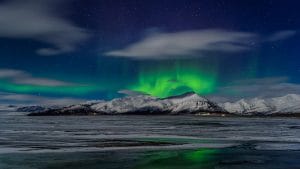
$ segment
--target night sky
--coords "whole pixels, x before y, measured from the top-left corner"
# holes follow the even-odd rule
[[[184,0],[30,0],[0,0],[0,104],[64,104],[97,99],[110,99],[139,93],[143,93],[162,98],[193,91],[203,96],[219,101],[235,100],[240,98],[263,97],[274,97],[289,94],[300,94],[300,38],[299,34],[300,24],[300,3],[296,0]]]

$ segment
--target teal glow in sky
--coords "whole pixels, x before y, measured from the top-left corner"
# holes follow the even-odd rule
[[[299,31],[300,25],[298,7],[298,1],[274,1],[269,0],[237,2],[238,1],[208,0],[201,1],[193,0],[135,1],[125,2],[120,0],[108,1],[98,1],[66,0],[58,1],[46,0],[38,2],[33,0],[26,1],[20,0],[11,1],[0,1],[0,97],[0,103],[11,103],[22,102],[22,96],[27,102],[32,96],[47,99],[69,98],[73,100],[108,99],[125,96],[119,92],[124,90],[144,93],[163,98],[192,91],[207,97],[231,100],[247,97],[270,97],[283,95],[291,93],[300,94],[299,44],[300,40]]]

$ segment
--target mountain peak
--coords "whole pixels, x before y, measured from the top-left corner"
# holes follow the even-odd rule
[[[243,99],[236,102],[229,102],[216,104],[203,97],[202,97],[195,93],[190,92],[178,96],[174,96],[167,98],[161,99],[147,95],[128,96],[126,97],[114,99],[110,101],[94,101],[89,104],[82,104],[67,106],[62,108],[48,109],[39,113],[34,113],[30,115],[73,115],[106,114],[194,114],[206,112],[220,113],[229,113],[241,115],[266,115],[281,114],[300,113],[300,96],[295,94],[290,94],[285,96],[266,99],[261,98]]]
[[[206,99],[201,97],[197,94],[193,93],[187,93],[179,96],[175,96],[163,99],[159,99],[155,97],[142,95],[133,96],[129,96],[121,98],[114,99],[110,101],[102,101],[98,103],[93,102],[93,104],[79,105],[68,106],[60,109],[45,111],[47,112],[36,113],[33,115],[62,115],[91,114],[89,113],[96,114],[178,114],[182,113],[193,114],[204,112],[223,112],[222,108]]]

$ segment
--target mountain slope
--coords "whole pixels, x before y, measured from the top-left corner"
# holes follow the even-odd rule
[[[87,103],[75,105],[68,106],[63,108],[53,109],[43,111],[36,113],[34,112],[29,115],[74,115],[107,114],[183,114],[181,113],[190,114],[194,114],[204,112],[226,112],[216,104],[198,95],[193,93],[189,93],[184,95],[162,99],[144,95],[132,96],[121,98],[114,99],[110,101],[103,101]]]
[[[230,103],[232,102],[221,103],[217,104],[194,93],[186,93],[188,94],[161,99],[146,95],[128,96],[127,97],[114,99],[110,101],[92,101],[80,104],[57,108],[46,108],[44,109],[39,107],[23,108],[20,110],[34,110],[28,115],[97,115],[104,114],[108,115],[127,114],[143,114],[147,115],[160,114],[175,114],[222,113],[229,113],[235,115],[249,116],[262,115],[293,115],[300,114],[300,95],[290,94],[285,96],[266,99],[257,98],[247,99],[242,99],[236,102]]]
[[[287,114],[300,113],[300,96],[295,94],[289,94],[285,96],[272,98],[264,99],[255,98],[251,99],[242,99],[238,101],[233,103],[229,102],[219,104],[219,106],[230,113],[242,115],[266,115],[283,114]]]

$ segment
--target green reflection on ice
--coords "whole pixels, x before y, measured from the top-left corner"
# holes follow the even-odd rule
[[[199,150],[189,151],[178,151],[162,152],[156,153],[143,159],[141,163],[133,169],[213,169],[216,164],[215,155],[218,151],[214,149],[197,149]]]

